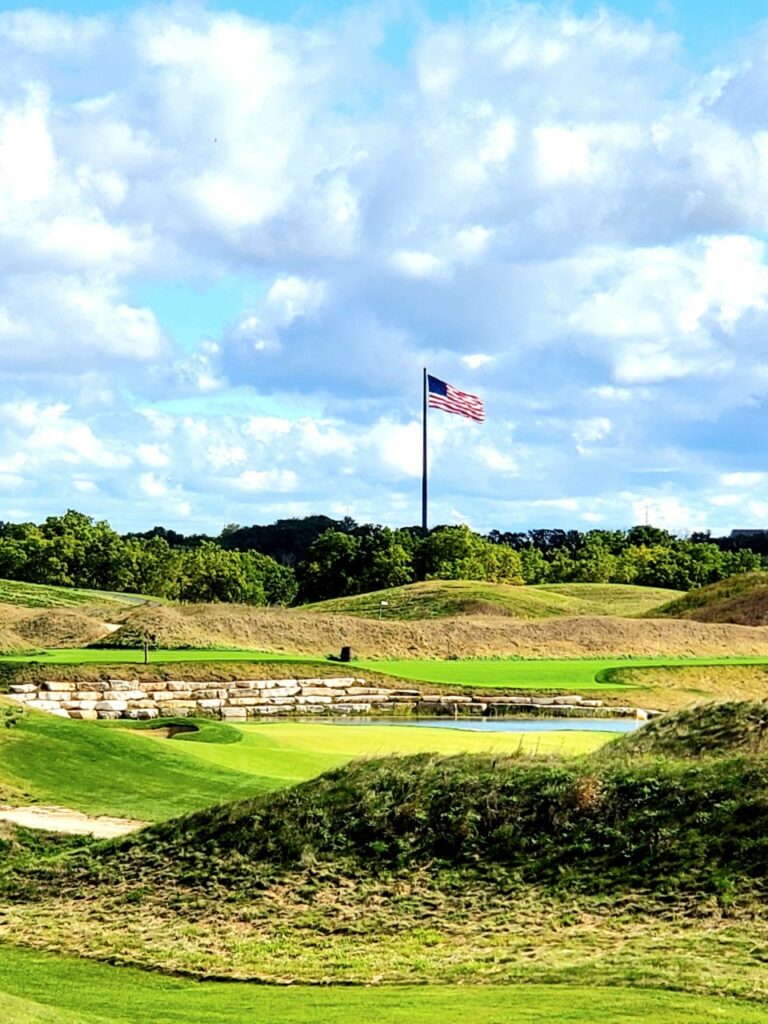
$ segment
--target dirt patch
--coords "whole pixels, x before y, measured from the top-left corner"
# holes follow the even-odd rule
[[[1,806],[0,811],[0,820],[18,826],[62,833],[90,835],[96,838],[113,838],[125,835],[145,827],[147,823],[142,821],[101,816],[90,816],[72,809],[54,806],[37,806],[13,807]]]

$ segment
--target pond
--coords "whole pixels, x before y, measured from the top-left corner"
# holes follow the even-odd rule
[[[463,718],[456,719],[426,718],[385,718],[375,717],[369,718],[353,717],[346,718],[322,719],[323,723],[344,726],[370,725],[375,726],[389,725],[403,727],[453,729],[483,733],[575,731],[597,731],[619,733],[630,733],[645,723],[631,718],[571,718],[497,719]]]

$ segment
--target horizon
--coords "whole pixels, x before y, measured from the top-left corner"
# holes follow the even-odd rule
[[[756,0],[733,4],[624,0],[609,4],[387,0],[377,3],[151,4],[50,2],[5,5],[0,17],[0,353],[0,521],[41,521],[53,506],[76,508],[124,533],[165,526],[181,533],[205,533],[231,522],[261,523],[316,514],[390,526],[420,519],[421,368],[485,401],[485,424],[430,411],[430,520],[466,524],[478,531],[525,532],[544,519],[555,529],[621,529],[644,520],[675,533],[762,528],[768,520],[768,459],[754,442],[767,431],[768,362],[762,350],[768,315],[766,171],[768,167],[768,11]]]

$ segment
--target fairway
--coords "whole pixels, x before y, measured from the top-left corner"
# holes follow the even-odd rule
[[[611,669],[745,665],[768,665],[768,655],[755,655],[724,657],[712,656],[573,659],[442,659],[359,660],[345,664],[308,656],[238,649],[163,649],[149,652],[149,664],[163,664],[247,662],[257,664],[338,665],[340,674],[376,672],[396,679],[461,687],[465,686],[518,689],[631,692],[639,687],[602,677]],[[113,665],[144,664],[143,652],[136,650],[67,648],[52,650],[31,656],[15,655],[0,657],[0,663],[16,664],[67,665]]]
[[[487,1024],[623,1024],[634,1019],[649,1024],[759,1024],[768,1021],[768,1010],[759,1004],[649,989],[574,987],[569,985],[346,987],[272,987],[237,983],[197,982],[0,945],[0,1019],[13,1024],[244,1024],[251,1021],[273,1024],[355,1024],[376,1019],[377,1024],[449,1024],[457,1019]]]
[[[616,681],[599,678],[609,669],[637,669],[659,667],[726,665],[768,665],[768,656],[753,655],[732,657],[694,657],[567,659],[463,659],[440,661],[435,660],[357,661],[354,666],[363,673],[366,669],[408,680],[458,686],[478,686],[491,688],[631,691],[634,687]]]
[[[592,752],[614,736],[606,732],[489,733],[411,728],[407,726],[345,725],[285,721],[231,727],[243,736],[240,742],[225,744],[173,741],[174,748],[183,749],[185,756],[210,766],[256,776],[261,784],[268,779],[276,785],[286,785],[302,781],[356,758],[431,752],[445,754],[474,753],[571,755]],[[150,730],[139,734],[156,743],[165,742],[152,737]]]
[[[65,806],[83,812],[158,821],[219,802],[248,796],[303,781],[355,758],[423,752],[450,754],[469,752],[572,754],[594,751],[612,736],[607,733],[554,732],[543,734],[487,734],[380,726],[346,726],[290,721],[240,726],[201,721],[199,733],[167,741],[148,729],[132,729],[129,723],[98,723],[69,721],[35,712],[12,730],[0,730],[0,801],[22,804],[32,801]]]

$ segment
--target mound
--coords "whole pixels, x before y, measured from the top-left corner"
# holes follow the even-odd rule
[[[188,610],[161,605],[146,605],[130,613],[119,628],[107,636],[101,636],[98,646],[121,648],[140,648],[145,641],[164,648],[177,649],[231,645],[238,646],[234,637],[218,635],[216,616],[211,616],[211,628],[201,630],[195,625],[194,617],[188,614]]]
[[[677,591],[616,584],[559,584],[536,586],[525,586],[462,580],[432,580],[349,597],[339,598],[304,606],[305,610],[345,614],[378,619],[382,610],[381,602],[386,601],[385,618],[411,620],[461,615],[501,615],[527,620],[584,615],[639,615],[678,595]]]
[[[655,719],[633,734],[624,737],[598,753],[597,757],[615,758],[625,756],[667,756],[682,758],[744,754],[764,754],[768,752],[768,703],[761,701],[727,701],[694,706]]]
[[[714,584],[694,590],[680,598],[665,604],[649,613],[654,616],[684,618],[704,622],[732,623],[750,626],[768,625],[768,572],[740,574]]]
[[[24,642],[17,632],[5,625],[0,624],[0,655],[7,655],[23,653],[24,651],[29,650],[30,645]]]
[[[166,894],[190,889],[232,899],[249,896],[275,882],[275,875],[312,866],[330,866],[336,879],[396,871],[458,872],[574,891],[615,891],[653,886],[660,891],[714,891],[724,884],[768,885],[768,763],[761,759],[709,760],[695,765],[668,761],[546,762],[512,758],[416,756],[355,763],[278,794],[213,808],[152,827],[119,842],[90,848],[87,856],[35,866],[5,879],[6,892],[26,883],[64,896],[126,887]]]
[[[130,613],[119,630],[99,641],[99,646],[138,648],[146,638],[161,648],[232,647],[271,652],[324,656],[350,644],[359,658],[427,658],[516,656],[529,657],[572,657],[606,655],[666,656],[683,655],[768,654],[768,629],[678,621],[589,617],[550,619],[537,622],[518,622],[506,616],[464,616],[425,621],[383,621],[292,609],[220,605],[144,606]]]
[[[81,611],[57,608],[53,608],[17,619],[15,631],[27,642],[41,648],[64,647],[82,647],[91,644],[107,633],[107,629],[102,621]]]

